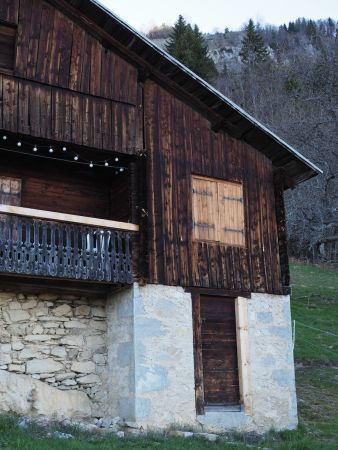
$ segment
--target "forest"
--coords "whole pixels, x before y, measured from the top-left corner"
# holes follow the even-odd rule
[[[290,251],[290,255],[296,258],[338,265],[338,45],[337,22],[331,19],[317,21],[301,19],[277,27],[255,24],[251,19],[242,31],[230,31],[225,27],[224,32],[204,36],[196,25],[190,25],[181,16],[173,28],[163,25],[150,31],[148,37],[165,46],[167,51],[190,67],[269,128],[280,136],[323,170],[323,174],[293,189],[289,189],[285,194]],[[219,56],[222,52],[230,57],[220,60]],[[214,68],[210,64],[211,59],[214,63]]]

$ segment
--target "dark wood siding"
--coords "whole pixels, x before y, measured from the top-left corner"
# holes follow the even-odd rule
[[[13,69],[13,76],[0,75],[0,127],[14,132],[86,146],[132,154],[143,148],[142,107],[140,94],[137,81],[137,69],[114,52],[114,49],[107,48],[95,37],[67,17],[63,13],[44,0],[21,0],[8,2],[0,1],[0,19],[17,25],[17,35],[16,58]]]
[[[20,206],[30,208],[107,219],[130,221],[131,217],[130,196],[129,187],[130,183],[128,174],[114,175],[114,172],[102,169],[98,172],[89,173],[87,168],[79,168],[73,165],[67,166],[54,162],[53,167],[46,161],[33,162],[28,158],[21,158],[17,162],[7,156],[7,160],[2,162],[0,170],[0,179],[12,178],[22,180]]]
[[[272,164],[266,157],[242,141],[234,139],[222,132],[216,133],[211,131],[209,121],[155,83],[148,81],[145,88],[146,145],[149,151],[148,207],[149,211],[149,282],[164,284],[223,289],[233,291],[282,293],[281,273],[279,261]],[[246,246],[242,248],[206,242],[194,242],[192,238],[191,180],[193,174],[243,183],[245,211]]]

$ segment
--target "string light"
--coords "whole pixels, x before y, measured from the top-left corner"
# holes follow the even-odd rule
[[[112,155],[112,157],[104,160],[92,161],[94,160],[87,160],[69,148],[64,144],[59,147],[62,152],[67,152],[69,159],[63,159],[60,154],[55,157],[46,155],[43,150],[46,149],[49,154],[58,153],[58,148],[52,144],[32,144],[28,141],[16,140],[13,142],[20,150],[20,151],[8,148],[2,148],[3,151],[10,151],[22,154],[29,154],[33,157],[32,153],[28,153],[29,149],[36,154],[33,156],[67,162],[72,162],[71,159],[72,159],[79,164],[83,164],[89,166],[90,168],[97,167],[109,167],[115,170],[116,175],[129,169],[126,167],[121,167],[120,157]],[[4,134],[0,137],[4,141],[15,139],[15,137]],[[114,161],[119,164],[114,165]]]

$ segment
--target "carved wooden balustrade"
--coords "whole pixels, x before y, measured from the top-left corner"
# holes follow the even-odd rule
[[[114,283],[132,283],[131,238],[132,232],[138,229],[137,225],[82,217],[27,209],[23,208],[0,205],[0,272],[7,273],[46,277],[52,277]],[[117,224],[119,228],[124,226],[126,231],[108,227],[109,224]],[[90,225],[93,223],[103,223],[104,226]],[[30,211],[36,217],[29,217]],[[17,210],[22,214],[12,214]],[[58,220],[49,220],[53,216]],[[9,211],[11,214],[2,214]],[[79,221],[83,223],[73,223]]]

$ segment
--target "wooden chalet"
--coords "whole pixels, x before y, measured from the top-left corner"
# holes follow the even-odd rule
[[[108,364],[95,372],[101,381],[87,384],[90,399],[97,386],[104,386],[109,403],[96,401],[95,417],[116,414],[148,426],[168,426],[172,422],[203,424],[204,429],[259,429],[295,427],[296,419],[289,308],[290,281],[288,263],[283,192],[318,174],[321,170],[219,92],[94,0],[0,0],[0,278],[2,291],[39,297],[47,292],[59,296],[105,297],[106,301]],[[118,303],[133,305],[132,339],[119,320]],[[58,382],[61,368],[53,370],[49,387],[56,394],[66,387]],[[31,377],[31,359],[23,369],[10,371],[9,364],[2,371],[21,377]],[[126,375],[136,380],[132,388],[126,386]],[[65,360],[57,363],[69,367],[70,352]],[[86,317],[88,327],[96,315]],[[80,380],[75,391],[83,393]],[[95,350],[89,362],[98,360]],[[33,383],[45,383],[38,371],[39,380]],[[126,344],[134,341],[133,351]],[[12,327],[11,315],[6,326]]]

